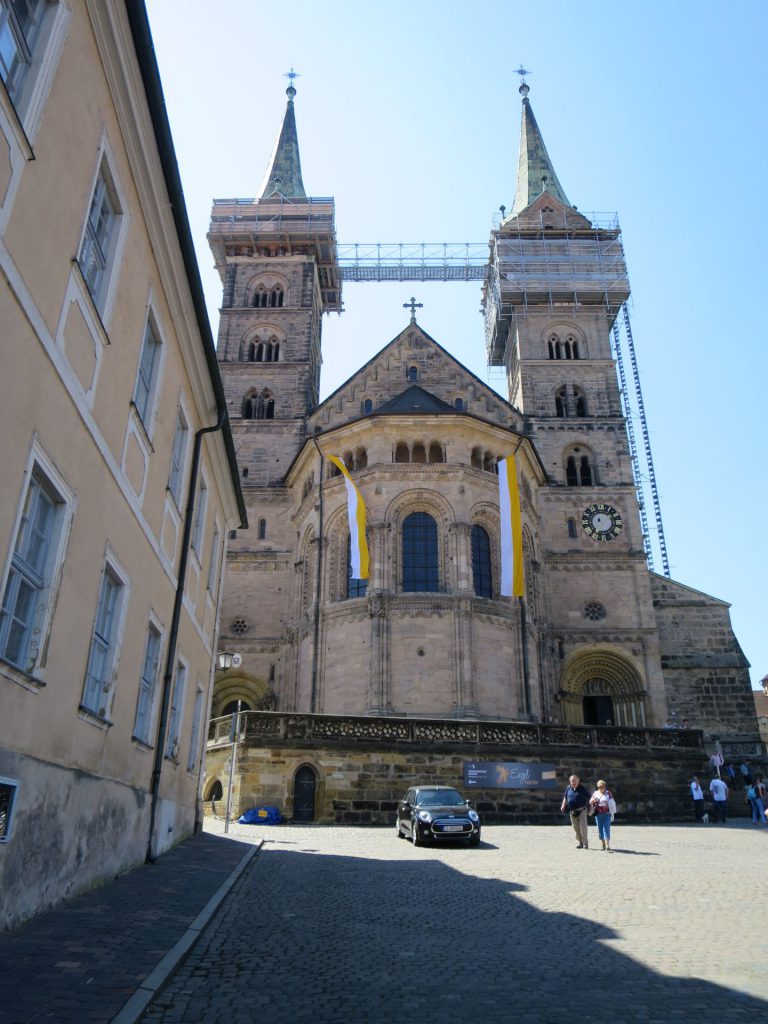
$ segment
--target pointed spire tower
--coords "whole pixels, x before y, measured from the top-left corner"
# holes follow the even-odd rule
[[[523,98],[523,113],[521,127],[517,185],[512,211],[513,216],[520,213],[532,204],[543,192],[547,192],[566,207],[570,205],[554,170],[528,98],[530,87],[524,81],[519,90]]]
[[[266,172],[259,191],[259,198],[264,199],[277,195],[292,199],[306,197],[301,172],[299,149],[294,107],[295,90],[292,81],[286,92],[288,99],[282,126]],[[292,80],[296,73],[292,71],[288,73]]]
[[[320,380],[322,313],[341,312],[341,277],[336,255],[334,199],[308,197],[303,183],[294,106],[296,72],[288,72],[287,105],[278,137],[257,198],[214,200],[208,238],[222,282],[223,295],[217,352],[229,399],[230,418],[242,469],[246,501],[261,487],[278,486],[305,438],[307,417],[318,404]],[[251,521],[258,522],[256,511],[251,509]]]

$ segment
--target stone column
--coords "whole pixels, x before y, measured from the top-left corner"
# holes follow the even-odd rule
[[[460,717],[477,717],[479,713],[477,705],[474,685],[472,619],[471,597],[466,596],[458,599],[453,608],[454,628],[454,642],[456,673],[455,678],[456,713]]]
[[[471,539],[471,523],[465,522],[455,522],[449,530],[452,535],[455,570],[455,586],[456,592],[461,594],[474,592],[474,586],[472,564]]]

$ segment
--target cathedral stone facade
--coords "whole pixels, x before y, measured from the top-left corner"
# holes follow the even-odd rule
[[[489,363],[505,367],[509,400],[502,399],[411,318],[402,331],[323,402],[319,401],[322,314],[340,309],[341,273],[336,261],[333,199],[307,197],[302,183],[291,87],[284,123],[258,199],[215,201],[209,237],[224,289],[218,349],[251,526],[230,538],[220,645],[241,655],[241,664],[218,678],[212,717],[229,713],[240,699],[244,709],[301,714],[542,723],[654,729],[676,714],[705,732],[704,741],[748,744],[758,737],[746,661],[731,630],[727,604],[649,571],[611,337],[613,324],[629,292],[618,224],[592,222],[570,205],[551,164],[523,85],[520,165],[513,209],[493,231],[483,299]],[[515,455],[522,507],[525,597],[500,597],[498,460]],[[351,579],[345,483],[326,456],[341,457],[366,503],[371,570],[367,581]]]

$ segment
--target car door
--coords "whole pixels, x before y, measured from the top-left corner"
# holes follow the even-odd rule
[[[416,792],[415,789],[409,789],[405,796],[398,806],[398,826],[403,832],[410,833],[411,812],[415,799]]]

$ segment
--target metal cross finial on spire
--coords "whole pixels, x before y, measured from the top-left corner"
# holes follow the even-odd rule
[[[515,69],[515,73],[519,74],[521,77],[521,84],[525,84],[525,76],[531,74],[531,72],[525,69],[521,63],[520,68]]]
[[[301,77],[299,73],[296,73],[292,66],[290,71],[284,74],[284,77],[289,78],[289,86],[286,92],[290,99],[292,100],[296,93],[294,85],[294,81],[297,77]]]
[[[404,303],[402,308],[410,308],[411,312],[411,323],[416,323],[416,319],[415,310],[418,308],[423,308],[423,303],[415,303],[415,297],[412,296],[410,302]]]

